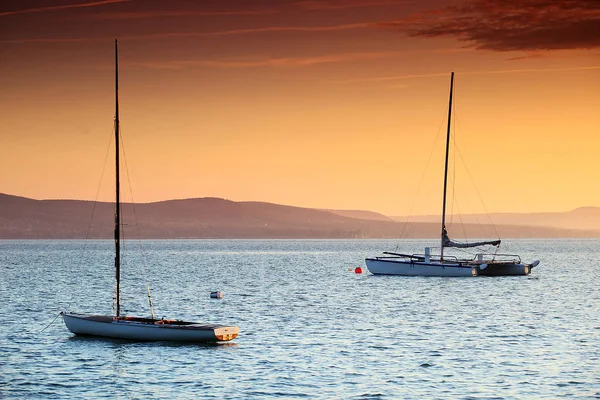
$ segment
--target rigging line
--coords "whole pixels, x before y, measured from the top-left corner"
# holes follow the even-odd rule
[[[121,278],[126,274],[123,272],[128,270],[128,267],[126,255],[128,255],[128,247],[126,247],[125,232],[124,228],[125,224],[125,220],[123,210],[123,203],[121,200],[120,205],[120,224],[119,228],[120,232],[120,261],[121,269],[120,267]],[[122,303],[125,298],[121,292],[119,298],[120,296],[121,303],[120,305],[121,309],[121,313],[126,312],[124,308]],[[122,278],[121,281],[121,290],[122,288]]]
[[[467,250],[460,248],[454,248],[455,251],[460,252],[471,255],[482,253],[480,254],[486,254],[491,255],[492,253],[486,248],[482,246],[474,246],[476,247],[471,247],[468,249],[473,249],[477,252],[473,254],[472,250]],[[499,250],[497,246],[495,246],[494,255],[496,255],[498,251]],[[458,241],[456,241],[460,243],[462,242]]]
[[[464,243],[469,243],[468,237],[466,233],[465,224],[457,201],[456,204],[458,210],[458,214],[463,232],[464,238]],[[489,249],[479,246],[473,247],[475,249],[480,253],[489,253]],[[486,238],[486,233],[483,229],[482,225],[479,221],[475,215],[475,218],[482,233],[482,238]],[[463,249],[457,248],[458,251],[469,254],[469,255],[473,255],[473,253]],[[498,247],[496,246],[495,252],[498,253]]]
[[[457,102],[456,99],[453,103],[453,113],[454,117],[453,122],[453,130],[454,134],[451,138],[453,146],[452,145],[453,153],[453,168],[451,181],[452,183],[452,204],[451,217],[450,224],[452,224],[454,216],[454,206],[456,206],[460,222],[464,237],[466,243],[468,243],[468,238],[467,236],[464,222],[456,196],[456,152],[458,148],[458,141],[456,140],[458,131],[456,126],[458,118],[457,119],[456,104]],[[455,95],[455,99],[458,97]]]
[[[457,208],[459,213],[459,217],[461,224],[462,229],[464,237],[466,243],[468,243],[468,237],[466,233],[466,230],[463,218],[462,217],[462,213],[461,213],[459,208],[457,204]]]
[[[444,110],[444,115],[439,126],[436,136],[432,145],[431,149],[425,168],[418,185],[417,190],[414,197],[407,216],[404,223],[400,236],[400,238],[397,243],[395,250],[396,253],[399,248],[400,244],[400,240],[404,238],[404,236],[409,221],[412,216],[413,209],[424,181],[425,176],[432,159],[436,144],[437,144],[443,125],[446,119],[446,110]]]
[[[466,232],[464,221],[462,217],[462,213],[461,212],[457,201],[455,201],[458,213],[458,214],[464,237],[466,243],[468,243],[468,238]]]
[[[121,144],[123,151],[123,156],[129,188],[134,219],[140,252],[142,256],[142,267],[144,270],[144,276],[146,283],[147,293],[152,319],[155,315],[149,282],[147,278],[148,275],[146,267],[146,259],[141,242],[139,228],[132,189],[125,150],[124,143],[121,133],[120,132]]]
[[[477,187],[466,163],[459,148],[457,146],[457,150],[460,157],[462,161],[465,166],[465,169],[473,185],[481,203],[484,209],[486,215],[490,223],[493,228],[497,238],[500,238],[498,231],[490,216],[486,206]]]
[[[453,153],[452,158],[453,156],[452,186],[452,199],[450,220],[450,224],[452,224],[454,216],[454,207],[456,200],[455,194],[456,184],[456,145],[457,147],[456,136],[457,132],[456,127],[456,119],[457,121],[456,112],[456,105],[458,96],[456,96],[456,85],[455,83],[453,89],[455,94],[454,96],[454,100],[452,104],[453,108],[453,113],[454,117],[453,122],[453,129],[454,135],[451,136]]]
[[[479,219],[476,215],[472,215],[475,219],[477,227],[480,229],[482,238],[486,238],[488,237],[486,232],[484,229],[484,225]],[[459,219],[460,218],[464,236],[465,236],[465,241],[469,242],[468,241],[468,237],[466,233],[465,225],[464,221],[462,217],[462,214],[460,210],[457,201],[457,206],[459,215]]]
[[[479,219],[476,214],[474,217],[482,234],[482,237],[486,237],[486,233],[483,227],[484,225]]]
[[[478,217],[475,214],[474,217],[480,230],[481,229],[482,237],[486,238],[486,233],[483,228],[483,224],[480,222]],[[455,138],[456,136],[456,131],[462,131],[460,124],[456,116],[454,120],[455,126]],[[454,138],[453,144],[454,144],[453,148],[456,155],[456,150],[460,151],[458,143]],[[462,218],[462,215],[460,215],[461,220],[461,224],[463,224],[463,232],[465,236],[465,240],[467,239],[466,232]],[[461,158],[466,171],[469,172],[469,170],[465,161]],[[471,177],[473,187],[477,188],[472,178]],[[480,195],[480,202],[484,203],[483,202]],[[456,125],[458,122],[458,130]],[[459,212],[460,214],[460,209]]]
[[[453,164],[453,173],[452,180],[453,184],[452,195],[453,200],[452,201],[451,219],[451,223],[453,222],[454,214],[454,209],[455,205],[460,214],[460,210],[457,203],[456,194],[456,156],[455,158],[456,150],[456,143],[453,139],[453,155],[454,159]],[[461,217],[461,224],[462,222],[462,215]]]
[[[125,233],[124,229],[125,223],[125,215],[123,212],[123,200],[121,196],[121,200],[119,203],[120,220],[118,229],[120,233],[119,247],[120,245],[119,258],[119,262],[121,266],[126,268],[120,268],[121,277],[124,275],[124,271],[127,271],[126,255],[128,250],[126,247]],[[124,298],[122,294],[122,290],[120,290],[119,295],[119,306],[122,312],[124,311],[122,303]],[[123,145],[122,142],[121,129],[119,129],[119,136],[120,148],[116,151],[121,151]],[[116,305],[116,291],[122,288],[122,282],[118,289],[115,283],[115,307]],[[124,153],[123,156],[124,159]],[[120,192],[120,186],[119,189]]]
[[[105,170],[106,170],[106,162],[108,158],[110,147],[112,143],[112,137],[114,133],[114,128],[110,136],[109,143],[107,147],[107,151],[106,152],[100,179],[97,188],[93,206],[91,215],[90,220],[86,234],[83,251],[85,251],[86,244],[89,237],[89,233],[90,233],[96,206]]]
[[[452,177],[451,176],[450,180],[452,183],[452,200],[451,205],[449,225],[453,225],[454,213],[454,208],[456,200],[455,190],[456,188],[456,183],[455,185],[456,179],[455,180],[456,172],[455,150],[455,143],[453,139],[452,141],[454,145],[453,150]]]
[[[479,200],[492,227],[493,228],[497,238],[500,239],[499,233],[496,227],[491,218],[486,206],[480,193],[471,174],[466,162],[458,146],[456,148],[467,173],[476,192],[478,196]],[[458,123],[459,129],[463,130],[460,126],[460,123]]]
[[[109,143],[106,151],[100,178],[98,183],[96,192],[89,221],[83,246],[80,259],[83,259],[86,250],[90,232],[91,232],[91,228],[95,211],[98,201],[99,194],[101,187],[104,174],[105,173],[108,156],[112,142],[112,138],[114,133],[114,127],[109,139]],[[70,290],[70,298],[69,302],[67,306],[70,312],[70,305],[72,302],[74,293]]]

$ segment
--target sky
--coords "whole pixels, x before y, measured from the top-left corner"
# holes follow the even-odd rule
[[[600,3],[596,0],[313,0],[167,0],[14,0],[0,4],[0,192],[39,199],[113,200],[114,38],[119,40],[121,134],[126,163],[122,170],[123,198],[139,202],[198,197],[219,197],[237,201],[260,201],[324,209],[364,209],[391,215],[440,214],[444,150],[450,74],[455,71],[455,82],[450,165],[449,210],[462,213],[567,211],[582,206],[600,206]]]

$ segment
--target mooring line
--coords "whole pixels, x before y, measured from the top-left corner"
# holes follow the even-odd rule
[[[59,313],[58,313],[56,317],[43,329],[39,332],[41,333],[43,332],[54,323],[57,318],[63,313],[61,312]]]

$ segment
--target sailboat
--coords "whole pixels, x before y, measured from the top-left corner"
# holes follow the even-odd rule
[[[121,241],[120,196],[119,149],[119,109],[118,86],[118,41],[115,39],[115,101],[116,107],[114,123],[115,127],[116,195],[114,229],[115,251],[116,289],[116,315],[101,315],[79,314],[67,312],[61,312],[66,327],[73,333],[77,335],[145,341],[211,342],[221,342],[233,340],[238,336],[239,327],[235,326],[218,325],[167,319],[148,318],[121,315],[121,285],[120,256]]]
[[[365,259],[369,271],[376,275],[431,276],[461,277],[485,275],[492,276],[529,275],[532,269],[539,264],[539,259],[529,263],[524,263],[518,255],[514,255],[491,253],[478,253],[472,258],[459,258],[455,256],[444,255],[444,248],[471,248],[483,246],[500,246],[501,240],[478,241],[469,243],[456,241],[449,238],[445,224],[449,149],[450,142],[454,72],[451,73],[448,119],[445,152],[445,161],[443,191],[443,201],[441,223],[441,243],[439,255],[433,255],[430,247],[425,247],[423,254],[405,254],[393,252],[384,252],[384,256]]]

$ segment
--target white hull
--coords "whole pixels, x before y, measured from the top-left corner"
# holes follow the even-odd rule
[[[375,275],[427,276],[452,277],[473,277],[481,275],[488,276],[510,276],[529,275],[533,267],[537,266],[539,261],[529,264],[505,262],[506,263],[489,263],[478,265],[471,263],[473,262],[441,263],[438,261],[427,262],[423,261],[414,261],[403,259],[389,259],[367,258],[366,263],[367,267],[370,272]]]
[[[475,276],[472,267],[468,267],[455,264],[444,263],[443,265],[439,263],[412,262],[408,261],[384,259],[366,259],[366,264],[368,269],[372,274],[379,275],[425,276],[461,277]]]
[[[142,319],[132,320],[122,319],[116,320],[112,316],[90,315],[70,314],[62,313],[63,319],[67,327],[73,334],[80,335],[93,336],[141,341],[168,341],[191,342],[218,342],[231,340],[238,336],[239,328],[234,326],[210,325],[205,325],[194,323],[184,323],[177,321],[170,323],[163,323],[159,320]]]

